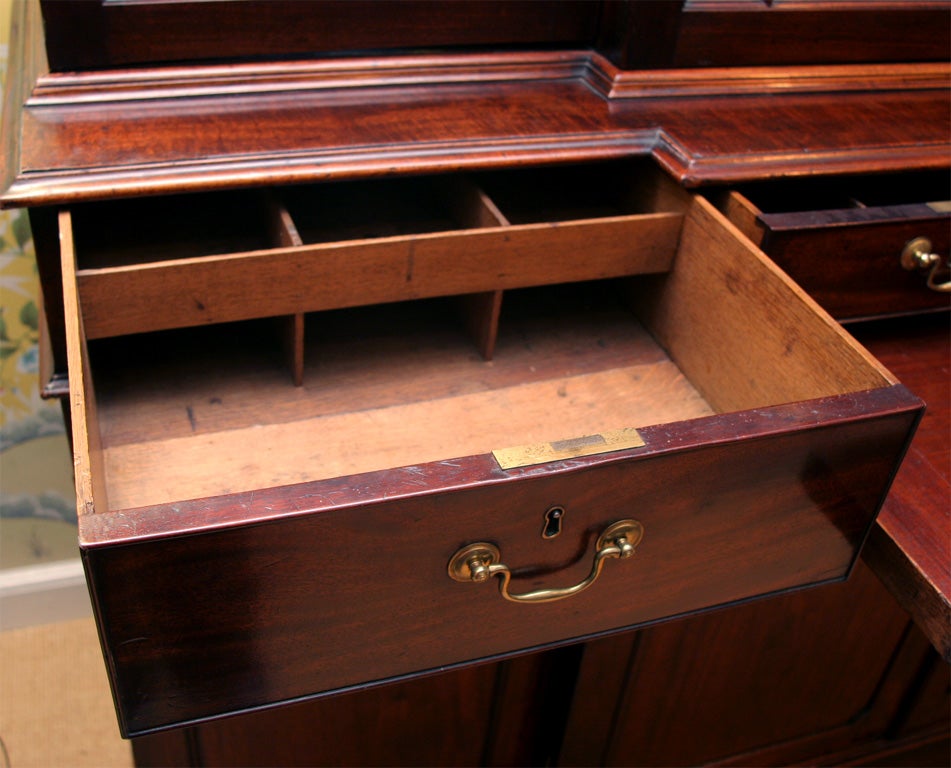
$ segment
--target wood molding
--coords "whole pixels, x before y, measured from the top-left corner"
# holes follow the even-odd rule
[[[660,132],[658,144],[653,148],[653,156],[665,169],[687,187],[692,188],[714,183],[734,184],[790,175],[838,174],[859,173],[866,171],[871,164],[877,172],[925,170],[947,168],[949,145],[943,142],[923,145],[837,148],[833,150],[701,156],[691,153],[673,137],[665,132]]]
[[[948,126],[939,124],[947,104],[951,71],[949,64],[745,68],[710,70],[621,71],[591,51],[568,51],[367,58],[301,62],[119,70],[42,76],[22,109],[22,125],[8,127],[7,190],[0,201],[3,206],[50,206],[103,198],[293,183],[340,178],[451,171],[535,163],[572,162],[651,154],[677,179],[689,186],[796,175],[946,168],[949,155]],[[730,130],[711,130],[710,115]],[[249,104],[262,106],[250,119]],[[829,100],[842,93],[840,106]]]
[[[22,107],[31,90],[44,72],[48,71],[45,56],[45,49],[40,34],[43,26],[38,22],[39,10],[36,3],[24,1],[13,3],[11,17],[10,44],[3,99],[3,113],[0,119],[0,183],[5,189],[14,182],[20,167],[20,140]]]
[[[39,79],[27,103],[28,107],[59,105],[99,104],[121,101],[233,96],[264,96],[288,92],[412,86],[435,87],[449,85],[568,79],[585,77],[591,55],[588,51],[543,52],[372,57],[183,67],[179,66],[49,74]]]
[[[589,60],[586,75],[587,81],[607,99],[680,98],[703,96],[734,96],[744,94],[830,93],[859,91],[914,90],[948,88],[951,83],[951,64],[940,63],[878,65],[845,65],[677,69],[644,71],[627,71],[619,69],[603,56],[595,54]]]
[[[397,167],[401,173],[430,173],[465,169],[500,167],[508,163],[589,161],[649,154],[656,142],[657,131],[651,129],[588,134],[549,135],[511,139],[472,139],[336,148],[306,152],[275,153],[265,156],[200,158],[190,162],[161,163],[154,166],[118,165],[90,170],[37,172],[22,176],[4,193],[2,207],[64,204],[95,199],[181,192],[205,191],[240,186],[245,187],[295,183],[335,177],[354,179],[388,175]]]
[[[606,99],[621,99],[779,93],[826,93],[869,90],[914,90],[946,88],[951,84],[951,63],[932,63],[679,69],[632,71],[620,69],[599,53],[577,49],[573,51],[407,56],[153,68],[46,74],[38,78],[26,104],[30,107],[242,95],[264,96],[279,93],[364,88],[449,85],[572,79],[583,81]]]

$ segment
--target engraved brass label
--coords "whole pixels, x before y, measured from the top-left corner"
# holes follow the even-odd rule
[[[937,213],[946,213],[951,212],[951,201],[936,201],[927,203],[927,206]]]
[[[637,430],[633,428],[626,428],[592,435],[546,443],[513,447],[500,450],[493,450],[493,454],[502,469],[510,469],[554,461],[587,456],[644,446],[644,442]]]

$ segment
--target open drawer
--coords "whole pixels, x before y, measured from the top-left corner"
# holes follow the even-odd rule
[[[911,174],[811,179],[753,184],[729,193],[721,202],[724,213],[833,316],[844,321],[951,308],[951,264],[948,260],[951,230],[951,182],[946,171]]]
[[[587,190],[570,168],[465,181],[441,179],[407,181],[453,187],[480,212],[469,229],[365,232],[330,241],[310,234],[306,188],[275,195],[262,207],[278,233],[275,247],[238,252],[175,252],[97,262],[87,247],[105,237],[79,210],[60,214],[82,551],[124,734],[134,734],[548,646],[847,576],[920,415],[921,405],[715,209],[625,165],[608,197],[647,207],[604,211],[601,186],[596,207],[572,204],[553,215],[558,189]],[[291,386],[271,343],[275,316],[292,316],[301,386]],[[547,205],[533,216],[506,214],[505,192],[535,181]],[[395,208],[427,196],[418,190],[394,201]],[[557,185],[546,174],[571,173],[572,183]],[[139,296],[162,297],[138,313]]]

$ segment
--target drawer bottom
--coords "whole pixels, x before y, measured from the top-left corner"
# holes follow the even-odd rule
[[[290,388],[278,365],[261,365],[268,355],[231,355],[230,345],[249,345],[255,333],[248,326],[209,329],[200,337],[172,332],[147,345],[122,339],[94,348],[108,495],[112,506],[128,508],[317,480],[484,453],[512,446],[560,441],[622,428],[678,421],[713,414],[713,410],[622,302],[613,282],[509,292],[494,361],[484,361],[454,323],[448,302],[436,301],[333,313],[314,317],[307,336],[317,340],[307,357],[317,361],[302,388]],[[149,379],[156,397],[143,396],[139,382]],[[184,354],[186,342],[200,363]]]

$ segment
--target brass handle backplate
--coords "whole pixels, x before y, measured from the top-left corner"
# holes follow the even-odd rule
[[[622,520],[610,524],[599,536],[591,570],[584,580],[568,587],[544,589],[518,594],[510,593],[511,569],[501,562],[501,553],[497,546],[486,542],[473,543],[462,547],[452,557],[448,566],[449,576],[456,581],[480,583],[486,582],[495,576],[500,576],[499,591],[505,600],[522,603],[541,603],[557,601],[578,594],[592,585],[600,574],[605,560],[611,558],[625,559],[632,556],[644,533],[644,527],[636,520]]]
[[[942,292],[951,292],[951,281],[938,282],[938,275],[942,268],[942,259],[939,254],[932,252],[932,243],[927,237],[917,237],[905,244],[900,259],[901,266],[907,271],[920,270],[928,270],[927,285],[931,290]]]

